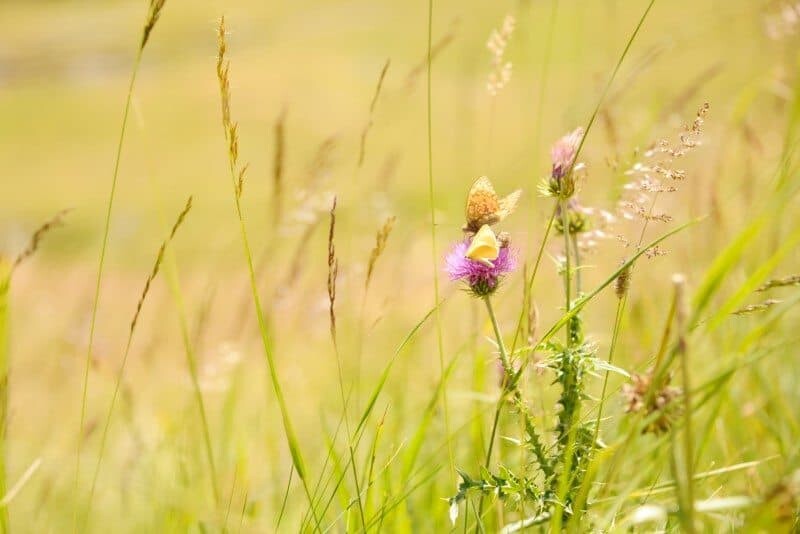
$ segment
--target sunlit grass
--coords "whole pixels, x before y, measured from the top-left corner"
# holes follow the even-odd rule
[[[42,219],[65,207],[74,207],[66,224],[9,276],[0,268],[0,523],[3,531],[256,531],[439,532],[451,528],[448,501],[465,475],[475,482],[533,475],[537,461],[548,465],[529,487],[551,491],[543,508],[537,496],[471,492],[458,503],[457,531],[571,530],[770,531],[787,528],[798,506],[799,366],[795,353],[798,293],[800,88],[796,75],[798,33],[774,35],[783,2],[599,1],[372,3],[229,3],[168,1],[141,57],[141,18],[148,2],[6,2],[0,8],[10,46],[0,54],[0,165],[0,257],[15,258]],[[700,146],[674,161],[686,174],[675,194],[656,193],[643,208],[646,220],[620,221],[591,252],[580,249],[567,217],[567,200],[541,197],[538,187],[550,174],[549,145],[579,125],[587,129],[577,158],[588,166],[577,192],[583,205],[614,212],[632,175],[626,173],[658,140],[675,138],[704,102],[711,103]],[[463,239],[464,200],[472,181],[488,174],[500,192],[523,188],[523,201],[496,229],[507,231],[521,265],[484,304],[443,273],[447,243]],[[549,344],[583,347],[569,336],[577,317],[599,364],[585,376],[579,410],[566,422],[559,412],[564,397]],[[129,322],[171,211],[192,194],[192,215],[164,251],[165,285],[152,276],[133,337]],[[509,14],[517,21],[498,64],[513,62],[511,78],[492,96],[485,85],[493,62],[485,41]],[[658,409],[627,412],[637,383],[649,383],[638,400],[646,407],[683,389],[667,426]],[[226,15],[233,73],[217,61],[213,22]],[[587,461],[574,470],[578,425],[592,430]],[[238,123],[224,113],[222,141],[216,64]],[[102,461],[90,507],[90,470]],[[613,294],[620,274],[630,275],[628,290]],[[335,196],[335,231],[327,232]],[[501,355],[510,368],[496,372]],[[541,442],[525,445],[534,431]]]

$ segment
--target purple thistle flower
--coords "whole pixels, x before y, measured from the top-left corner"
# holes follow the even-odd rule
[[[445,259],[445,269],[452,281],[462,280],[466,282],[473,293],[477,296],[488,296],[496,290],[502,277],[516,269],[517,263],[514,253],[507,247],[500,248],[498,257],[492,261],[492,266],[464,257],[471,242],[468,239],[455,244]]]
[[[573,164],[579,146],[584,134],[584,129],[580,127],[559,139],[551,148],[552,170],[552,177],[556,179],[562,179],[570,169]]]

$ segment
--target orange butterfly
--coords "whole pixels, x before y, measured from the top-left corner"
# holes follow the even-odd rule
[[[463,231],[475,233],[484,225],[493,225],[503,220],[515,210],[521,195],[522,191],[518,189],[502,199],[498,197],[491,182],[486,176],[477,179],[473,184],[468,194],[466,208],[466,224]]]

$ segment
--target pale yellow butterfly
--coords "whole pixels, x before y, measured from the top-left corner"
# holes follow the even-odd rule
[[[474,236],[465,254],[468,259],[482,263],[488,266],[493,267],[492,261],[499,257],[500,243],[489,225],[483,225]]]
[[[466,223],[464,230],[470,232],[476,232],[484,225],[492,225],[503,220],[514,211],[521,196],[521,190],[516,190],[504,198],[500,199],[488,177],[483,176],[477,179],[473,184],[468,194],[466,208]]]

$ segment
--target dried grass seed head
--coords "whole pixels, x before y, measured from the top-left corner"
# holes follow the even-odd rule
[[[492,30],[486,45],[491,54],[491,67],[487,82],[487,90],[492,97],[496,96],[502,88],[506,86],[511,79],[512,69],[512,63],[504,60],[505,51],[515,27],[515,18],[511,15],[506,15],[500,28]]]
[[[630,383],[624,384],[622,388],[622,393],[625,403],[625,413],[640,413],[651,422],[643,429],[643,433],[661,434],[669,430],[674,422],[681,414],[681,408],[679,403],[675,402],[682,394],[681,388],[670,385],[671,378],[668,374],[662,381],[657,390],[653,391],[654,383],[654,372],[652,369],[644,374],[632,373]]]

